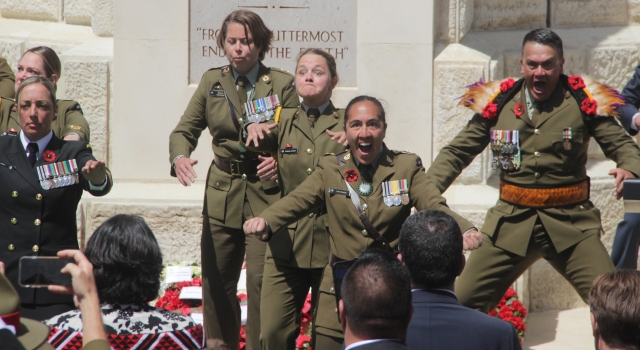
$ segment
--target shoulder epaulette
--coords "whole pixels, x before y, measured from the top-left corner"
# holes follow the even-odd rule
[[[592,78],[588,76],[583,77],[575,75],[568,77],[562,74],[560,79],[565,85],[565,89],[571,93],[578,103],[582,112],[584,120],[588,121],[595,117],[604,117],[609,116],[620,117],[616,109],[625,104],[624,99],[617,90],[605,84],[597,82]]]
[[[477,83],[467,86],[468,91],[460,97],[460,105],[470,108],[475,112],[482,115],[485,119],[493,119],[498,116],[503,106],[521,89],[524,79],[516,80],[512,78],[490,81],[485,83],[481,78]]]
[[[229,70],[230,65],[223,65],[225,66],[215,67],[211,68],[206,71],[219,70]]]
[[[404,154],[417,155],[416,153],[404,150],[390,150],[396,154]]]
[[[274,67],[270,67],[268,68],[272,71],[274,71],[282,73],[292,76],[292,72],[291,74],[289,71],[279,68]]]
[[[416,166],[420,167],[421,165],[422,167],[422,162],[420,156],[413,152],[408,151],[404,150],[390,150],[396,155],[404,154],[407,155],[412,155],[416,157]]]
[[[1,133],[2,136],[16,136],[18,135],[18,131],[15,129],[12,128],[7,131]]]

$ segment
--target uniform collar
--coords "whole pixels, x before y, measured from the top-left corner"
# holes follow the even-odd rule
[[[234,80],[238,80],[236,79],[241,75],[245,75],[251,85],[255,88],[258,77],[259,70],[260,66],[260,61],[259,61],[245,74],[241,74],[236,71],[235,68],[231,67],[233,74]]]
[[[331,102],[331,100],[327,100],[326,102],[317,107],[315,107],[319,110],[320,114],[321,116],[330,104]],[[308,112],[308,109],[312,107],[307,106],[303,101],[301,104],[301,105],[305,112]]]
[[[27,152],[27,147],[29,143],[33,142],[37,143],[39,151],[37,155],[38,160],[51,140],[53,136],[53,131],[51,131],[46,135],[39,140],[35,141],[32,141],[27,138],[24,134],[22,130],[20,132],[20,139],[23,146],[24,151]]]

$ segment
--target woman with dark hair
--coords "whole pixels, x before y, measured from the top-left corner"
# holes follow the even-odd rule
[[[152,341],[165,348],[198,349],[204,347],[204,335],[202,326],[198,325],[188,316],[184,316],[164,309],[153,307],[147,304],[157,297],[160,285],[160,275],[163,268],[161,251],[153,233],[142,217],[131,215],[119,214],[109,219],[99,226],[87,242],[85,255],[94,267],[94,274],[102,311],[102,316],[109,341],[114,349],[127,349],[136,345],[142,346],[145,342]],[[46,324],[54,328],[49,343],[64,344],[69,336],[76,339],[68,344],[74,344],[81,335],[83,328],[79,310],[74,310],[51,318]],[[57,331],[68,332],[64,335],[58,335]]]
[[[266,244],[251,236],[246,237],[242,230],[242,222],[257,215],[270,204],[280,198],[278,184],[270,179],[274,171],[273,158],[247,150],[240,138],[244,123],[255,118],[272,116],[277,106],[294,107],[300,105],[290,73],[264,66],[261,61],[270,50],[273,34],[257,14],[246,10],[236,10],[225,18],[218,36],[218,45],[226,54],[229,65],[211,69],[205,72],[180,121],[170,136],[170,152],[171,172],[185,187],[194,183],[197,175],[193,167],[198,162],[190,157],[203,130],[208,128],[213,140],[212,145],[214,160],[208,171],[203,212],[203,231],[201,245],[203,288],[204,323],[210,347],[236,349],[239,341],[241,315],[236,293],[243,262],[246,255],[248,307],[246,331],[248,350],[260,349],[260,297]]]
[[[332,92],[338,82],[335,57],[320,49],[312,48],[302,51],[297,58],[295,77],[296,91],[302,99],[301,107],[280,110],[278,124],[252,123],[247,126],[246,148],[278,154],[279,180],[283,196],[288,194],[310,176],[318,161],[324,154],[344,152],[346,145],[332,140],[344,138],[344,109],[337,109],[331,101]],[[310,289],[313,297],[311,305],[315,305],[324,267],[328,264],[329,238],[323,220],[323,211],[319,210],[306,216],[288,228],[288,234],[276,235],[267,248],[261,302],[261,344],[263,349],[295,349],[301,321],[300,315]]]
[[[345,110],[344,128],[349,150],[321,157],[315,170],[304,182],[286,196],[262,212],[260,216],[245,222],[244,231],[266,241],[285,234],[287,227],[322,206],[326,207],[323,222],[329,234],[330,246],[329,265],[324,269],[313,324],[314,349],[330,350],[342,348],[343,340],[342,327],[338,321],[331,264],[343,260],[353,259],[369,247],[393,249],[397,247],[400,228],[415,206],[418,210],[433,209],[442,210],[456,219],[462,229],[468,231],[465,235],[466,248],[475,248],[480,237],[472,224],[448,208],[445,200],[426,175],[420,159],[416,154],[390,150],[384,143],[387,126],[384,108],[378,99],[368,96],[358,96],[349,102]]]
[[[49,80],[55,89],[62,72],[62,65],[60,59],[53,49],[45,46],[32,47],[24,52],[17,66],[15,74],[15,91],[25,79],[32,76],[40,76]],[[54,133],[59,138],[70,141],[80,140],[88,142],[90,137],[89,125],[78,102],[71,100],[57,100],[55,114],[51,126]],[[4,132],[17,133],[21,127],[14,101],[4,95],[2,95],[0,110],[0,133]]]

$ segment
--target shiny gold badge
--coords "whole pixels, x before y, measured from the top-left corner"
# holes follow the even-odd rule
[[[264,75],[262,78],[262,80],[266,83],[270,82],[271,78],[267,75]]]
[[[349,160],[351,157],[350,153],[348,153],[342,158],[345,160]]]
[[[88,143],[87,142],[86,148],[91,148],[91,145]]]
[[[74,130],[80,130],[83,128],[80,126],[74,125],[70,125],[70,128]]]
[[[224,73],[228,73],[230,70],[229,66],[227,66],[223,68],[222,72]]]

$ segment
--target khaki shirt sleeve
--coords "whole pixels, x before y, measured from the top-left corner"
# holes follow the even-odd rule
[[[476,156],[484,150],[489,143],[489,131],[491,126],[489,121],[476,114],[472,118],[463,130],[446,146],[442,148],[428,170],[427,175],[442,194],[448,188],[464,169],[473,161]]]
[[[86,344],[83,348],[85,350],[109,350],[112,348],[111,347],[107,340],[99,339],[95,339]]]
[[[14,73],[8,64],[5,58],[0,58],[0,96],[4,97],[13,98],[15,97],[15,77]]]
[[[292,76],[289,81],[282,91],[282,107],[296,107],[300,105],[300,100],[295,88],[294,83],[294,79]]]
[[[613,117],[596,117],[587,123],[591,133],[603,151],[606,157],[616,162],[618,167],[629,171],[636,175],[636,177],[640,175],[640,150],[632,138],[626,134],[624,130],[616,121]]]
[[[463,233],[475,226],[460,215],[451,210],[446,203],[446,199],[443,197],[434,184],[425,173],[423,167],[419,167],[417,172],[414,173],[411,186],[410,193],[411,198],[413,201],[412,205],[414,206],[419,210],[441,210],[455,219],[459,225]]]
[[[59,101],[58,103],[62,104],[61,108],[57,109],[59,114],[64,114],[64,125],[60,125],[61,133],[57,136],[63,139],[67,134],[74,133],[80,136],[81,141],[90,142],[90,131],[89,124],[85,117],[79,104],[74,101]]]
[[[201,133],[207,126],[206,114],[207,91],[208,88],[205,76],[203,78],[198,86],[178,124],[170,135],[170,156],[169,161],[172,162],[175,157],[179,155],[184,155],[189,157],[197,145]]]
[[[294,190],[284,197],[279,200],[262,212],[261,216],[267,221],[272,232],[276,234],[284,228],[297,221],[325,203],[324,169],[321,162],[313,173]]]

